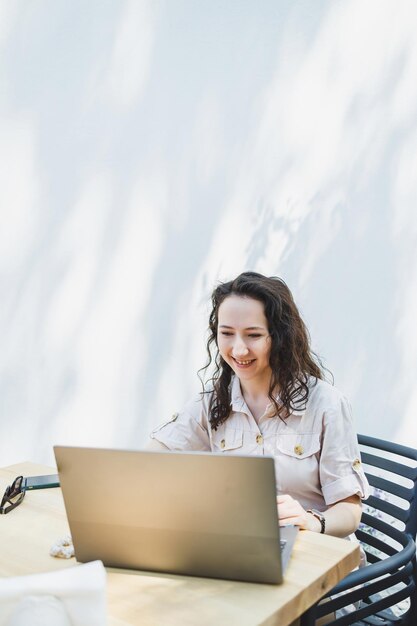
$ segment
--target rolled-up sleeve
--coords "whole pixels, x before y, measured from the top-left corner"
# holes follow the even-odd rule
[[[363,470],[357,438],[353,423],[351,408],[346,398],[340,397],[339,402],[333,407],[325,411],[323,415],[323,436],[320,460],[320,479],[323,496],[328,506],[352,495],[358,495],[365,500],[369,494],[369,485]]]
[[[205,404],[199,395],[197,399],[193,400],[187,404],[183,411],[174,414],[171,419],[163,423],[154,429],[151,433],[151,438],[156,440],[165,445],[168,449],[178,451],[191,451],[195,450],[210,451],[210,440],[208,432],[207,419]]]

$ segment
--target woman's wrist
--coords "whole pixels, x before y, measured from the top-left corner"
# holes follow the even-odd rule
[[[314,515],[311,511],[307,511],[307,516],[308,522],[307,529],[313,532],[322,533],[322,524],[318,517]]]

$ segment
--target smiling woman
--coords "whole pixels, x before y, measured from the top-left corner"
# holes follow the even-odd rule
[[[212,424],[220,425],[230,414],[229,389],[232,371],[239,377],[246,402],[253,410],[257,401],[261,404],[261,416],[265,409],[265,402],[274,404],[277,417],[285,418],[306,401],[309,395],[308,376],[323,379],[323,373],[318,360],[311,351],[308,332],[296,306],[291,293],[284,281],[278,278],[269,278],[253,272],[245,272],[232,281],[219,285],[214,291],[212,297],[212,310],[209,322],[210,334],[207,345],[209,360],[205,370],[212,361],[211,347],[215,342],[220,361],[215,357],[216,369],[212,380],[218,380],[211,418]],[[245,353],[253,363],[243,363]],[[243,376],[246,369],[249,377]]]
[[[290,291],[283,280],[246,271],[233,280],[219,285],[212,293],[212,309],[209,320],[208,361],[205,371],[214,363],[214,372],[200,395],[169,421],[153,430],[148,448],[162,450],[203,450],[226,454],[270,455],[274,457],[276,466],[278,511],[280,524],[295,524],[302,528],[343,537],[353,533],[359,524],[361,512],[360,499],[368,496],[368,485],[361,466],[359,453],[349,402],[334,386],[325,381],[320,361],[311,350],[309,336]]]

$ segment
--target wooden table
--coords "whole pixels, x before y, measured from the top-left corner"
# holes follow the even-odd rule
[[[299,535],[282,585],[270,585],[188,577],[165,574],[107,568],[108,626],[196,626],[209,626],[225,624],[229,626],[287,626],[328,591],[359,563],[359,546],[344,540],[303,530]],[[50,546],[69,532],[61,490],[56,488],[28,492],[22,504],[9,514],[0,516],[0,576],[22,575],[55,570],[76,565],[75,559],[66,560],[49,557]],[[57,469],[29,463],[23,463],[0,469],[0,493],[18,474],[26,476],[55,473]]]

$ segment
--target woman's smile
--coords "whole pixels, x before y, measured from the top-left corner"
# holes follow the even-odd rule
[[[232,356],[232,358],[239,368],[240,367],[246,368],[251,365],[255,362],[255,359],[245,360],[237,359],[237,358]]]

